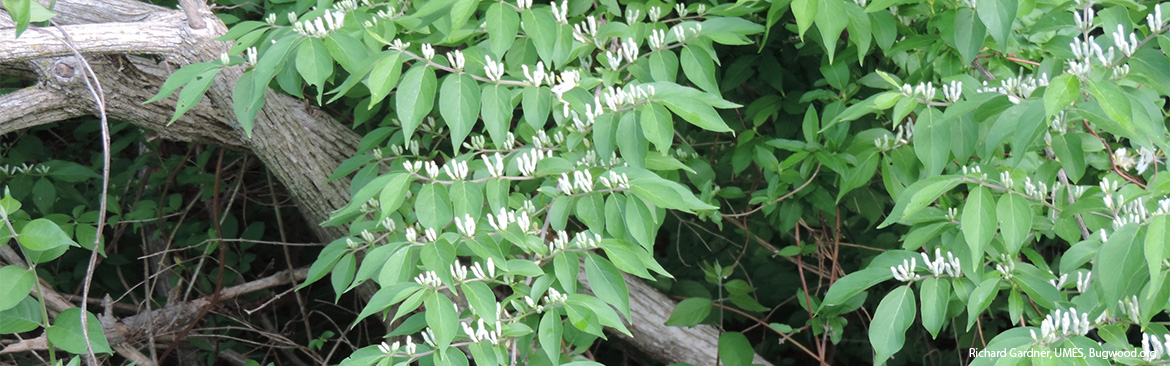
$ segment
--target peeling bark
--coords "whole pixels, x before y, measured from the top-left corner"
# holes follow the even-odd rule
[[[226,67],[218,76],[202,103],[171,125],[166,124],[174,110],[174,97],[158,103],[141,104],[156,92],[170,71],[191,63],[214,60],[229,49],[231,43],[212,40],[227,31],[223,23],[210,13],[203,12],[204,29],[190,29],[185,13],[135,1],[103,0],[60,0],[56,2],[57,19],[85,54],[105,87],[109,115],[155,131],[162,137],[175,140],[210,142],[255,153],[293,196],[300,210],[310,222],[324,222],[331,212],[349,203],[348,183],[342,181],[324,182],[340,163],[353,155],[361,137],[336,120],[302,100],[269,90],[265,96],[265,106],[256,117],[250,138],[234,120],[231,92],[243,69]],[[67,47],[50,34],[61,35],[57,29],[28,30],[18,39],[4,25],[12,23],[0,12],[0,65],[27,60],[39,76],[39,85],[0,97],[0,134],[95,112],[93,104],[76,102],[90,98],[79,73],[67,69],[80,70]],[[626,277],[630,288],[633,338],[627,340],[650,356],[665,361],[714,366],[717,352],[718,329],[707,326],[688,328],[667,327],[663,325],[676,303],[633,277]],[[199,306],[198,301],[155,311],[148,316],[169,321],[193,312],[190,306]],[[117,328],[137,329],[144,313],[110,325],[124,340],[138,340],[134,333]],[[314,227],[318,236],[327,241],[350,234],[345,227]],[[155,55],[167,61],[158,65],[139,55]],[[162,331],[167,324],[155,324],[155,331]],[[15,114],[5,105],[20,106]]]

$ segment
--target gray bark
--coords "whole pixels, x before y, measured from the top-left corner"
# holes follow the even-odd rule
[[[224,68],[202,102],[171,125],[166,124],[174,111],[175,97],[157,103],[141,104],[156,92],[168,73],[184,65],[214,60],[229,49],[230,43],[211,40],[227,31],[223,23],[209,13],[203,13],[204,29],[189,28],[185,13],[135,1],[115,0],[60,0],[56,2],[57,20],[84,54],[100,78],[107,97],[107,111],[110,116],[155,131],[161,137],[174,140],[208,142],[255,153],[292,194],[302,214],[311,222],[324,222],[331,212],[349,203],[348,184],[342,181],[324,182],[337,166],[355,153],[360,136],[305,101],[268,90],[264,108],[257,114],[250,139],[233,119],[231,92],[243,69]],[[38,77],[38,85],[0,97],[0,134],[96,112],[82,80],[81,68],[68,49],[54,36],[61,37],[59,29],[31,29],[15,39],[10,20],[0,11],[0,74],[26,74],[31,69]],[[716,362],[718,330],[712,327],[679,328],[662,326],[676,302],[633,278],[629,278],[633,337],[627,340],[656,359],[712,366]],[[345,228],[324,228],[314,225],[317,235],[326,241],[349,234]],[[161,64],[143,55],[164,59]]]

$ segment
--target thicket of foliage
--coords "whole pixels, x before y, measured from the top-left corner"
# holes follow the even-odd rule
[[[705,323],[722,329],[716,352],[724,365],[751,365],[755,354],[772,363],[987,364],[1012,363],[1158,364],[1170,357],[1168,329],[1170,180],[1165,171],[1170,73],[1170,4],[1127,1],[964,0],[948,1],[792,0],[682,3],[573,0],[543,4],[469,0],[396,1],[240,1],[222,5],[232,52],[175,71],[155,99],[179,94],[175,119],[198,103],[223,68],[245,68],[233,92],[235,123],[249,133],[268,87],[325,106],[363,135],[356,155],[337,167],[330,180],[349,180],[353,200],[321,225],[345,227],[350,234],[302,257],[310,267],[300,292],[311,299],[349,306],[352,315],[328,310],[333,327],[294,329],[303,354],[321,363],[321,346],[339,349],[328,362],[346,365],[449,364],[584,364],[622,362],[622,349],[613,345],[631,317],[629,281],[642,280],[680,300],[666,324],[685,328]],[[264,266],[293,267],[291,257],[263,253],[250,241],[288,241],[286,219],[264,207],[281,205],[267,178],[243,157],[228,164],[211,150],[156,158],[132,149],[160,150],[129,130],[115,141],[108,238],[163,236],[194,258],[173,269],[199,275],[193,284],[209,294]],[[95,240],[100,160],[61,162],[92,147],[51,148],[95,135],[89,128],[61,137],[58,128],[15,136],[2,152],[4,238],[14,239],[33,271],[4,266],[0,306],[0,333],[26,333],[45,327],[52,345],[70,353],[86,353],[78,316],[57,315],[52,323],[37,296],[34,272],[60,289],[77,289],[88,252]],[[152,246],[109,255],[100,268],[124,268],[129,279],[98,271],[99,292],[140,294],[137,257]],[[202,198],[214,216],[156,227],[142,222],[182,215]],[[18,24],[41,20],[28,0],[3,1]],[[388,320],[395,328],[338,339],[366,318]],[[341,299],[365,283],[378,289],[363,305]],[[198,346],[269,358],[222,339]],[[1075,360],[1056,356],[1060,349],[1121,353]],[[217,238],[243,238],[215,259]],[[108,352],[99,328],[89,332],[95,352]],[[970,357],[969,348],[1008,352]]]

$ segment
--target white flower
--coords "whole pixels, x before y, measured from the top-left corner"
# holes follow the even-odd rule
[[[468,165],[466,161],[461,162],[457,161],[453,161],[444,165],[443,169],[452,179],[457,180],[465,180],[469,172]]]
[[[1151,33],[1159,33],[1167,29],[1167,23],[1163,21],[1162,11],[1162,7],[1159,5],[1153,5],[1154,10],[1152,14],[1147,15],[1147,22]]]
[[[1092,272],[1088,271],[1089,272],[1077,272],[1077,277],[1076,288],[1079,293],[1083,293],[1086,292],[1091,284]]]
[[[530,149],[527,153],[521,154],[519,161],[518,167],[522,176],[531,176],[535,171],[540,160],[543,160],[543,153],[537,149]]]
[[[532,73],[527,65],[520,65],[526,80],[530,85],[537,87],[543,84],[549,76],[546,72],[545,67],[542,61],[539,61],[536,66],[535,71]]]
[[[912,257],[908,260],[904,260],[902,264],[897,266],[891,266],[890,269],[895,279],[905,282],[909,282],[921,279],[921,277],[914,272],[917,263],[915,258]]]
[[[562,72],[559,77],[560,83],[553,86],[552,91],[557,97],[559,101],[564,93],[576,87],[578,82],[579,82],[580,76],[579,72],[575,70],[567,70],[569,71]]]
[[[494,82],[499,82],[504,74],[505,73],[504,66],[503,62],[496,62],[492,60],[490,56],[485,55],[485,65],[484,67],[485,73],[488,79]]]
[[[428,43],[421,45],[421,51],[424,58],[429,61],[433,59],[435,55],[435,51],[432,45]]]
[[[1114,151],[1113,157],[1114,163],[1120,168],[1126,170],[1130,170],[1134,168],[1137,164],[1137,160],[1130,154],[1127,148],[1122,147]]]
[[[493,164],[491,160],[486,153],[480,157],[483,159],[483,160],[489,173],[492,177],[497,178],[501,177],[504,173],[504,164],[501,156],[497,151],[494,156],[495,160],[495,164]]]
[[[447,56],[448,61],[452,67],[458,70],[463,70],[465,66],[466,62],[465,58],[463,54],[460,50],[455,50],[446,54],[446,58]]]
[[[638,45],[634,41],[632,38],[626,38],[624,42],[621,43],[621,51],[628,63],[632,63],[636,61],[638,57],[639,53]]]
[[[458,231],[466,237],[472,237],[475,235],[477,226],[476,220],[472,218],[469,214],[465,214],[465,215],[462,219],[459,217],[455,217],[454,220],[457,227]]]
[[[440,171],[438,166],[435,162],[431,161],[427,161],[424,165],[428,176],[432,179],[436,179]]]
[[[567,15],[568,9],[568,5],[567,0],[563,0],[558,8],[558,3],[554,1],[551,3],[552,11],[554,18],[559,24],[566,25],[568,24]]]
[[[1152,163],[1156,163],[1156,157],[1154,152],[1149,149],[1145,147],[1140,147],[1138,154],[1139,158],[1136,167],[1138,174],[1143,174],[1148,168]]]

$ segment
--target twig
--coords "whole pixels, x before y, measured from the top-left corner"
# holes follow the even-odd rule
[[[759,211],[765,207],[776,204],[792,196],[801,191],[810,184],[817,176],[821,167],[819,162],[816,169],[806,182],[792,191],[766,204],[762,204],[754,209],[741,213],[724,215],[724,217],[731,217],[733,218],[747,216]]]
[[[1114,154],[1107,141],[1096,133],[1096,131],[1091,127],[1086,119],[1082,119],[1083,124],[1085,127],[1091,134],[1099,139],[1105,148],[1109,158],[1112,169],[1115,172],[1124,179],[1139,186],[1144,189],[1147,187],[1139,181],[1122,170],[1118,167],[1114,158]]]
[[[88,62],[77,49],[69,35],[59,24],[51,20],[51,24],[61,32],[61,39],[52,33],[39,28],[34,28],[44,32],[64,43],[83,68],[82,78],[91,94],[97,107],[101,127],[103,158],[101,193],[95,237],[83,283],[82,298],[88,298],[96,265],[105,223],[109,185],[111,160],[110,155],[110,133],[105,106],[105,97],[99,80]],[[89,335],[88,322],[88,302],[81,302],[80,317],[83,338],[85,338],[86,350],[86,363],[90,366],[98,366]]]

